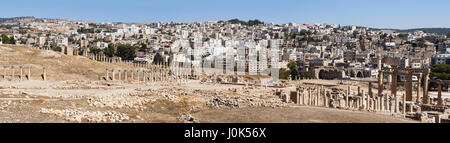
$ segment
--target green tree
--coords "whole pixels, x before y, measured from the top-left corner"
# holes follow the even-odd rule
[[[358,31],[354,31],[353,33],[353,37],[356,38],[359,33]]]
[[[147,53],[148,52],[148,48],[147,44],[143,43],[142,43],[140,48],[139,46],[139,52],[142,52]]]
[[[9,44],[16,44],[16,41],[14,37],[11,37],[10,40]]]
[[[23,35],[24,35],[28,32],[25,30],[19,30],[19,33]]]
[[[164,61],[163,58],[160,53],[157,53],[154,58],[153,63],[154,64],[158,64],[163,62]]]
[[[295,61],[292,61],[288,63],[287,66],[288,67],[290,71],[291,79],[296,80],[294,79],[298,79],[299,75],[299,73],[297,65]]]
[[[298,69],[294,69],[290,71],[292,81],[293,80],[298,79],[299,75]]]
[[[296,69],[297,66],[295,61],[292,61],[288,63],[287,66],[290,70]]]
[[[433,65],[433,67],[431,69],[431,74],[433,77],[437,77],[438,79],[445,80],[450,80],[450,65],[444,64],[436,64],[438,65]]]
[[[300,76],[300,77],[305,78],[310,78],[314,79],[316,77],[314,75],[309,72],[305,71],[301,73]]]
[[[7,35],[3,34],[2,33],[1,37],[3,44],[10,44],[10,39]]]
[[[115,50],[113,45],[111,44],[109,44],[108,47],[103,50],[104,54],[109,57],[113,57],[115,53]]]
[[[134,47],[133,46],[129,46],[121,45],[117,47],[117,56],[121,57],[124,60],[134,60],[134,59],[136,56],[136,51]]]
[[[89,47],[89,52],[94,54],[97,55],[102,51],[100,49],[91,47],[90,49]]]
[[[405,34],[399,34],[398,37],[402,39],[404,39],[408,36]]]
[[[383,39],[387,37],[389,35],[386,33],[380,36],[382,37],[379,38]]]
[[[232,19],[227,22],[234,24],[239,24],[243,25],[252,26],[262,24],[264,24],[264,22],[261,22],[261,21],[257,19],[253,20],[249,20],[248,22],[237,19]]]
[[[284,68],[281,68],[279,71],[279,78],[282,79],[288,79],[288,77],[290,74],[291,73]]]

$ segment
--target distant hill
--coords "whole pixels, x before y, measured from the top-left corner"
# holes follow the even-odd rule
[[[450,28],[422,28],[408,29],[404,30],[396,29],[390,29],[386,28],[382,29],[378,28],[369,28],[369,30],[392,30],[396,32],[408,32],[423,31],[427,33],[433,33],[442,34],[446,34],[450,33]]]
[[[41,22],[44,20],[40,18],[31,17],[33,16],[29,16],[27,17],[21,17],[5,18],[0,18],[0,24],[3,23],[9,23],[24,22]]]
[[[418,29],[413,29],[401,30],[397,30],[397,32],[412,32],[416,31],[420,30],[418,31],[423,31],[427,33],[433,33],[442,34],[446,34],[450,33],[450,28],[416,28]]]

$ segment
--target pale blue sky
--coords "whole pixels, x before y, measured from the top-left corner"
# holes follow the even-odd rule
[[[259,19],[266,22],[273,22],[281,24],[290,22],[303,23],[321,23],[366,26],[380,28],[399,28],[403,29],[410,28],[439,27],[446,27],[450,28],[450,0],[7,0],[1,2],[0,11],[0,17],[32,16],[46,18],[62,18],[72,20],[84,20],[100,22],[139,22],[148,23],[161,21],[166,22],[172,21],[177,22],[220,20],[226,20],[237,18],[245,20],[252,19]]]

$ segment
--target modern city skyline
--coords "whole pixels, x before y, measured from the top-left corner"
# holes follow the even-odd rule
[[[265,22],[272,22],[280,24],[291,22],[300,23],[321,23],[364,26],[378,28],[396,28],[401,29],[439,27],[450,27],[450,9],[446,8],[450,5],[450,1],[442,0],[432,0],[428,1],[418,0],[398,0],[394,1],[388,0],[368,1],[354,0],[316,0],[312,1],[300,0],[283,0],[275,1],[261,0],[255,1],[251,0],[247,1],[230,0],[213,2],[205,0],[186,1],[180,0],[161,1],[133,0],[124,1],[116,0],[102,0],[90,1],[86,0],[68,1],[42,0],[38,3],[30,0],[24,0],[20,1],[8,1],[2,2],[0,17],[34,16],[44,18],[59,18],[73,20],[83,20],[99,22],[140,22],[145,23],[160,22],[186,22],[220,20],[227,20],[235,18],[245,20],[254,19],[258,19]]]

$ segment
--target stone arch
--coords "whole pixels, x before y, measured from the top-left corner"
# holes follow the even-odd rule
[[[359,78],[364,78],[364,73],[362,71],[358,71],[357,76]]]
[[[325,74],[327,74],[327,71],[323,70],[325,69],[320,69],[322,70],[319,70],[318,79],[325,79],[325,77],[326,79]]]
[[[356,71],[352,69],[349,74],[351,78],[352,77],[357,77],[357,72]]]
[[[64,48],[59,46],[56,47],[55,48],[54,46],[53,51],[60,52],[64,52]]]
[[[339,79],[343,78],[342,73],[343,72],[337,69],[321,69],[318,73],[318,78],[321,79],[331,80],[335,79]]]

